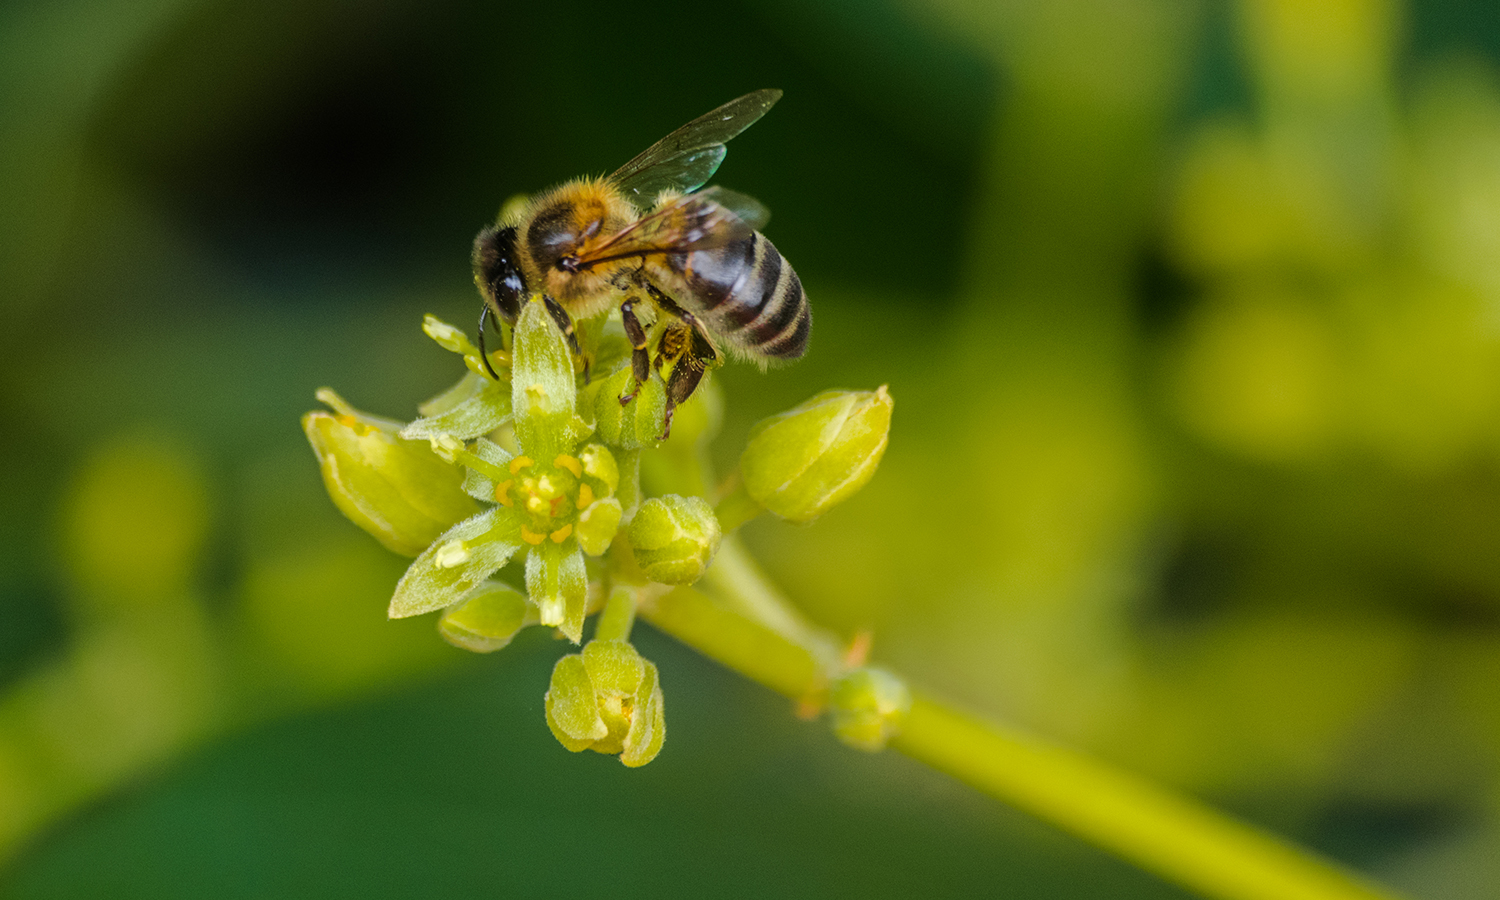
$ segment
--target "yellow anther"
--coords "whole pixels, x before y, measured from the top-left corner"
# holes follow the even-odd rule
[[[585,509],[593,503],[595,498],[589,484],[584,484],[580,486],[576,506],[580,510]]]
[[[348,414],[341,414],[336,417],[337,421],[346,427],[353,429],[357,429],[360,424],[356,418]]]
[[[561,528],[553,532],[549,536],[554,543],[560,544],[570,536],[573,530],[572,524],[566,524]]]
[[[513,507],[513,502],[510,493],[510,489],[514,482],[513,480],[507,480],[496,486],[494,493],[495,500],[499,503],[507,507]]]
[[[540,545],[548,536],[544,533],[533,533],[523,526],[521,529],[521,536],[524,541],[532,545]]]
[[[509,467],[510,474],[517,474],[521,469],[526,468],[532,465],[534,461],[530,458],[525,456],[518,456],[511,460]]]
[[[574,457],[564,454],[559,454],[554,461],[554,466],[568,470],[577,478],[582,478],[582,466],[579,460]]]

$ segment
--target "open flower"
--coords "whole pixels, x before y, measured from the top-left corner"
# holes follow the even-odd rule
[[[515,455],[481,436],[471,442],[458,435],[437,432],[430,437],[433,452],[467,469],[462,486],[470,496],[495,505],[446,531],[416,559],[398,584],[388,612],[394,618],[416,615],[458,603],[518,554],[525,552],[526,590],[542,625],[555,626],[576,643],[581,641],[588,592],[583,553],[603,554],[618,529],[622,509],[615,495],[619,472],[611,454],[602,444],[581,444],[591,430],[575,413],[576,389],[570,350],[540,302],[530,302],[517,322],[509,400],[519,452]],[[477,405],[468,414],[479,419],[482,413]]]

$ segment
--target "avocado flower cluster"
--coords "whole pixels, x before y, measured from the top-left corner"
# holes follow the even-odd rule
[[[581,324],[582,351],[577,357],[539,299],[526,303],[504,346],[485,360],[460,330],[429,316],[423,328],[442,347],[462,356],[467,372],[456,385],[418,408],[422,416],[406,424],[357,411],[329,388],[317,393],[330,410],[309,412],[302,420],[331,498],[344,514],[394,552],[416,557],[396,586],[387,614],[394,619],[438,612],[438,632],[453,645],[476,652],[498,651],[529,625],[549,626],[583,650],[559,659],[546,697],[547,724],[564,747],[617,755],[627,766],[645,765],[659,752],[666,734],[659,671],[628,642],[636,606],[665,590],[699,581],[712,563],[726,531],[718,516],[732,509],[732,528],[763,510],[798,523],[812,520],[850,495],[871,478],[885,448],[892,404],[888,392],[829,392],[757,426],[740,461],[739,487],[715,509],[704,497],[669,494],[645,498],[640,486],[641,454],[659,452],[665,394],[656,372],[632,401],[618,402],[629,375],[627,343],[603,321]],[[670,441],[704,440],[707,429],[695,429],[683,418]],[[583,642],[586,619],[602,610],[592,641]]]

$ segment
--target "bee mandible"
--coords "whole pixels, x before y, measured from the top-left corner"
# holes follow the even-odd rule
[[[753,199],[717,186],[701,190],[726,156],[725,143],[757,121],[781,96],[780,90],[761,90],[744,95],[680,127],[606,177],[573,179],[527,202],[520,211],[480,231],[473,245],[474,278],[484,300],[479,333],[481,350],[488,315],[514,325],[527,295],[538,292],[575,353],[580,352],[572,320],[591,317],[618,305],[631,352],[633,388],[618,398],[623,405],[633,400],[654,369],[666,380],[666,405],[662,439],[669,435],[674,408],[691,396],[707,370],[721,363],[721,350],[758,362],[798,358],[805,352],[811,325],[810,307],[797,274],[760,230],[770,218],[766,208]]]

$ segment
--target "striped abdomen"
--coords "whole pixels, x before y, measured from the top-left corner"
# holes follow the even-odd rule
[[[804,354],[810,329],[810,307],[798,277],[788,262],[762,234],[754,232],[723,247],[672,255],[664,261],[679,283],[678,300],[703,320],[712,332],[734,347],[752,356],[792,359]]]

